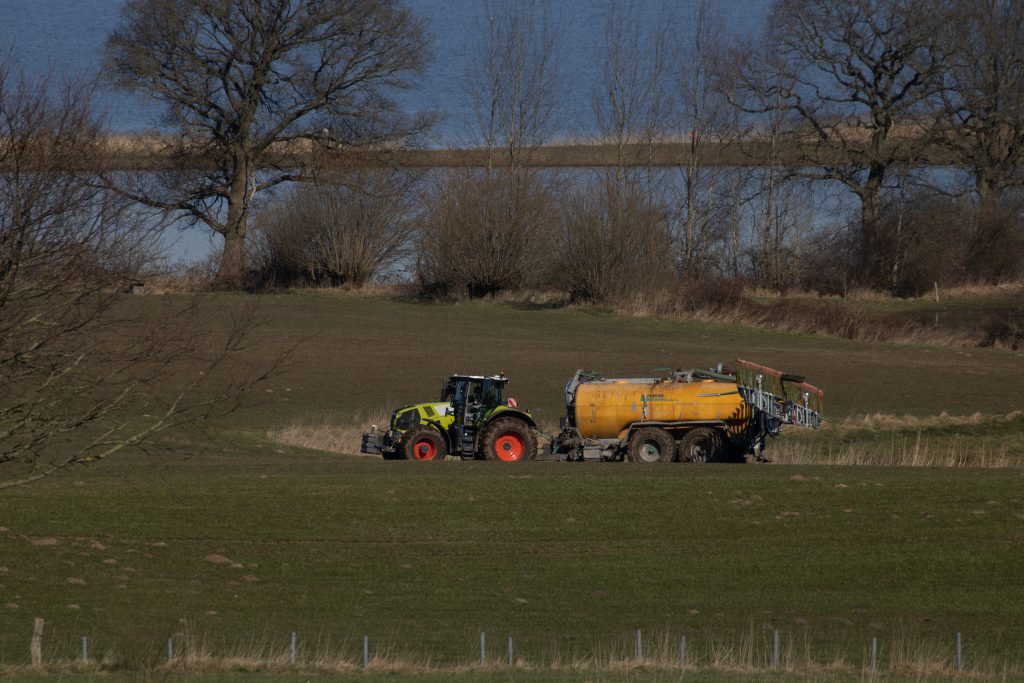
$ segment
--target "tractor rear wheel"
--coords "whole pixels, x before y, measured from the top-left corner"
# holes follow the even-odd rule
[[[627,456],[630,461],[637,462],[667,462],[673,460],[675,455],[675,440],[670,434],[661,428],[653,427],[645,427],[636,430],[630,438],[627,448]]]
[[[522,420],[514,417],[496,418],[485,427],[481,441],[482,454],[485,459],[494,459],[506,462],[514,462],[534,459],[537,450],[536,438],[530,426]]]
[[[447,451],[444,439],[436,430],[428,427],[421,427],[408,431],[402,439],[402,451],[406,459],[427,461],[434,460],[443,460]]]
[[[716,430],[705,427],[698,427],[687,432],[680,444],[678,452],[680,461],[701,463],[718,461],[723,454],[723,443],[720,435]]]

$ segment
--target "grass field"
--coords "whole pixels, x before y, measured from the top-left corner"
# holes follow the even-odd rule
[[[26,678],[32,618],[46,617],[45,658],[54,668],[38,678],[72,674],[82,635],[104,671],[158,673],[171,637],[203,680],[249,680],[252,668],[277,681],[348,675],[359,679],[362,636],[369,635],[378,676],[442,680],[454,675],[483,680],[690,680],[861,680],[871,639],[878,638],[880,669],[889,681],[952,676],[954,634],[963,633],[965,666],[976,678],[1024,679],[1024,419],[1024,356],[1004,350],[868,343],[668,320],[628,318],[600,311],[475,303],[447,305],[313,292],[263,296],[266,327],[249,363],[304,337],[289,367],[263,388],[259,402],[199,431],[170,434],[157,453],[124,457],[0,495],[0,675]],[[561,386],[577,366],[611,372],[708,365],[738,356],[802,373],[825,390],[829,430],[815,435],[784,434],[773,446],[799,464],[736,466],[528,463],[513,467],[478,462],[403,463],[297,448],[271,438],[285,429],[314,432],[335,424],[341,437],[400,403],[433,397],[449,372],[507,372],[513,394],[549,427],[561,416]],[[921,448],[922,441],[936,452],[1000,453],[1002,467],[885,467],[812,464],[840,447],[865,454]],[[780,673],[766,674],[773,631],[780,631]],[[291,631],[298,632],[300,677],[286,663]],[[687,635],[689,670],[674,669],[680,635]],[[633,667],[636,628],[645,634],[645,665]],[[508,635],[513,635],[519,667],[502,669]],[[489,669],[477,669],[480,631],[487,632]],[[247,297],[224,294],[214,304],[229,310]],[[184,659],[171,677],[189,678]]]

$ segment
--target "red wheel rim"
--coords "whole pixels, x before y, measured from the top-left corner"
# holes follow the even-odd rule
[[[496,456],[499,460],[510,462],[520,460],[523,456],[525,452],[525,442],[518,434],[512,433],[501,434],[496,440],[494,448]]]
[[[413,448],[413,455],[416,460],[434,460],[437,454],[437,447],[433,440],[426,438],[421,438],[414,443]]]

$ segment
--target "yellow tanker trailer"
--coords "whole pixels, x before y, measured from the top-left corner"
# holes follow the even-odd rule
[[[553,440],[552,451],[570,460],[610,460],[706,462],[711,461],[741,461],[748,456],[764,461],[765,437],[777,435],[784,423],[816,428],[822,423],[823,393],[800,377],[739,359],[735,369],[677,370],[666,377],[608,378],[580,369],[566,386],[567,417],[563,421],[562,430]]]

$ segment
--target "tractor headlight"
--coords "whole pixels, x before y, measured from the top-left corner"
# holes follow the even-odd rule
[[[419,418],[418,411],[413,408],[398,414],[394,421],[395,428],[405,431],[415,426],[419,423]]]

